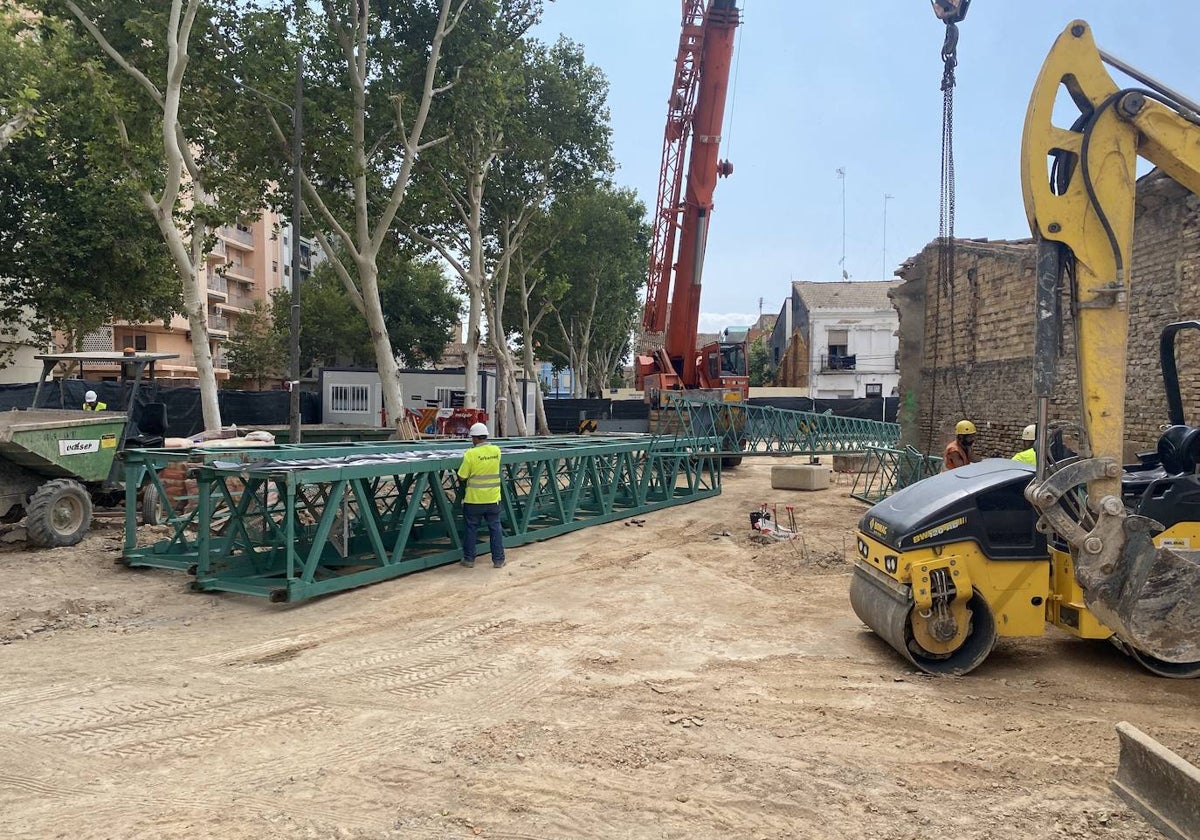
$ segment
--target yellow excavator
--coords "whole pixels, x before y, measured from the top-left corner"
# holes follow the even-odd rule
[[[1123,465],[1129,294],[1138,156],[1148,160],[1189,190],[1200,195],[1200,107],[1096,47],[1089,25],[1077,19],[1058,37],[1041,70],[1028,108],[1022,142],[1022,177],[1025,207],[1038,247],[1033,386],[1038,405],[1037,468],[1011,460],[988,459],[916,483],[871,508],[860,521],[850,599],[857,616],[908,660],[928,673],[963,674],[983,663],[998,637],[1039,636],[1049,623],[1082,638],[1109,639],[1152,673],[1172,678],[1200,677],[1200,429],[1185,424],[1175,356],[1176,337],[1200,322],[1173,323],[1163,330],[1159,346],[1170,421],[1154,452],[1139,456],[1139,464]],[[1064,296],[1072,312],[1080,408],[1074,453],[1050,438],[1050,430],[1065,425],[1048,415],[1058,373]],[[1080,114],[1067,129],[1052,120],[1058,95],[1064,88]],[[1139,82],[1140,87],[1120,88],[1105,68],[1106,63]]]

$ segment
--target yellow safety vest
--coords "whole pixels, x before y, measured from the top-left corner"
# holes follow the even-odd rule
[[[1017,461],[1031,465],[1036,466],[1037,458],[1035,449],[1031,447],[1025,450],[1018,452],[1011,459]]]
[[[488,504],[500,502],[501,497],[501,487],[500,470],[501,452],[499,446],[492,444],[484,444],[470,448],[464,454],[462,463],[456,474],[468,483],[464,501],[470,504]]]
[[[107,409],[107,404],[99,400],[94,407],[89,405],[86,403],[83,404],[83,411],[103,411]]]

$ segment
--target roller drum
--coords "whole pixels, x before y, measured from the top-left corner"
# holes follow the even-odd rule
[[[971,627],[962,645],[951,653],[943,656],[923,652],[913,640],[911,618],[914,605],[910,587],[900,583],[861,561],[856,561],[850,588],[850,600],[854,612],[866,625],[915,666],[926,673],[957,675],[968,673],[984,661],[994,645],[996,637],[994,621],[990,609],[978,592],[974,592],[968,606],[972,614]]]

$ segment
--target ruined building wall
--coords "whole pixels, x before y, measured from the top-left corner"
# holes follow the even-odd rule
[[[1035,418],[1035,403],[1032,395],[1035,247],[1032,242],[983,242],[958,240],[953,280],[937,286],[939,250],[934,242],[904,265],[899,273],[904,282],[891,294],[900,318],[901,357],[900,412],[904,443],[937,454],[952,437],[954,423],[965,416],[980,429],[976,452],[982,456],[1009,456],[1020,447],[1019,431]],[[1167,178],[1154,173],[1140,182],[1130,301],[1130,340],[1127,377],[1126,423],[1127,461],[1138,451],[1153,449],[1167,416],[1158,355],[1158,339],[1163,326],[1175,320],[1200,319],[1200,201]],[[1180,341],[1179,363],[1186,415],[1194,423],[1200,416],[1200,337],[1191,333]],[[1056,419],[1078,419],[1073,334],[1068,322],[1065,329],[1064,352],[1051,416]]]

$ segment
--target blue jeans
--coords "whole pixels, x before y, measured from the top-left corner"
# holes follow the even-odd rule
[[[501,511],[500,502],[483,504],[464,503],[463,510],[465,525],[463,548],[463,561],[474,562],[477,545],[480,520],[486,520],[489,538],[492,563],[502,563],[505,559],[505,554],[500,516]]]

